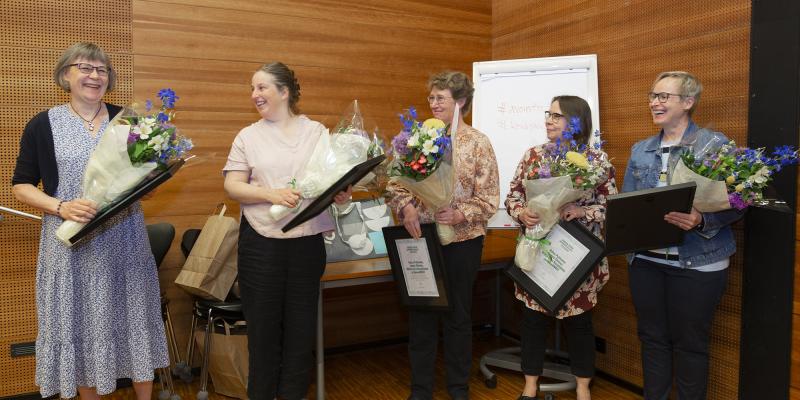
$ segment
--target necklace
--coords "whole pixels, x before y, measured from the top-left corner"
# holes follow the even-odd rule
[[[85,118],[79,113],[76,110],[69,101],[69,105],[73,112],[77,115],[84,121],[88,123],[90,133],[91,132],[93,132],[95,128],[94,121],[96,119],[100,112],[102,107],[102,103],[99,105],[97,110],[94,114],[91,120]]]

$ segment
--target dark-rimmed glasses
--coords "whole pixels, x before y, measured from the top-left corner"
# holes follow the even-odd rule
[[[547,111],[544,112],[545,116],[545,120],[551,120],[555,122],[559,122],[562,118],[566,118],[563,114]]]
[[[86,75],[90,75],[94,71],[96,71],[98,75],[103,77],[108,76],[109,71],[108,67],[104,66],[95,66],[91,64],[85,63],[75,63],[67,65],[67,67],[75,66],[82,73]]]
[[[652,92],[651,91],[648,95],[649,102],[653,102],[656,98],[660,103],[664,103],[667,102],[670,96],[674,96],[682,99],[683,98],[688,96],[684,95],[665,92],[656,93]]]

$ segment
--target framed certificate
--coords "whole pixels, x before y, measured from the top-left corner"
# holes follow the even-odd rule
[[[94,218],[70,238],[69,242],[73,245],[79,242],[86,237],[90,233],[104,224],[104,222],[121,211],[140,198],[171,178],[184,164],[185,160],[181,159],[171,164],[166,170],[159,171],[154,175],[148,178],[133,189],[125,196],[110,204],[98,212]]]
[[[689,213],[692,207],[696,186],[696,182],[688,182],[679,184],[611,195],[607,197],[605,232],[606,255],[613,255],[680,245],[684,239],[685,231],[674,225],[667,223],[663,217],[668,213],[674,211]]]
[[[535,301],[549,312],[555,314],[577,290],[597,263],[603,257],[604,247],[603,242],[593,234],[577,220],[560,222],[552,228],[546,238],[549,243],[540,247],[531,271],[523,270],[513,263],[506,271],[508,276],[534,298]]]
[[[340,192],[346,190],[349,185],[354,185],[367,175],[371,171],[386,159],[386,155],[379,155],[355,166],[330,187],[326,190],[307,207],[301,211],[284,226],[281,229],[284,233],[315,217],[327,209],[334,201],[334,197]]]
[[[421,224],[422,236],[418,239],[413,239],[404,226],[383,227],[383,232],[392,271],[402,303],[409,308],[436,310],[450,310],[448,298],[447,281],[445,273],[443,257],[435,223]]]

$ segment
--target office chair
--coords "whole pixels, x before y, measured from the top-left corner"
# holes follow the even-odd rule
[[[175,229],[170,223],[158,223],[146,226],[148,237],[157,268],[159,268],[170,247],[175,235]],[[163,292],[161,294],[161,312],[165,327],[165,332],[167,340],[169,359],[174,361],[179,355],[175,335],[168,306],[168,300]],[[169,367],[158,369],[158,374],[161,385],[161,390],[158,396],[160,400],[179,400],[182,398],[175,393],[172,379],[171,368]]]
[[[214,331],[215,323],[220,320],[231,325],[235,324],[242,325],[245,321],[240,300],[220,301],[201,299],[195,299],[193,309],[190,335],[187,347],[187,367],[192,364],[194,353],[194,335],[200,321],[205,321],[205,333],[203,357],[201,371],[201,387],[197,394],[197,400],[208,400],[207,386],[208,380],[208,361],[211,348],[211,335]],[[189,229],[182,235],[181,248],[184,255],[187,258],[200,233],[201,229]]]

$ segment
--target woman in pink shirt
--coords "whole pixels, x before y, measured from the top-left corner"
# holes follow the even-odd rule
[[[298,206],[300,196],[298,191],[289,187],[290,180],[301,175],[319,138],[328,133],[323,125],[300,114],[297,104],[300,96],[300,88],[293,71],[281,62],[272,62],[263,66],[253,74],[251,98],[262,119],[241,130],[234,140],[224,171],[224,189],[231,198],[240,202],[242,212],[238,253],[239,280],[243,310],[247,323],[249,359],[248,396],[253,399],[272,399],[278,397],[288,400],[303,399],[307,393],[313,364],[312,353],[315,332],[319,282],[326,265],[326,253],[321,233],[334,229],[329,213],[324,213],[285,233],[280,230],[296,213],[274,221],[269,212],[271,205]],[[335,199],[338,204],[349,202],[350,189],[338,194]]]

